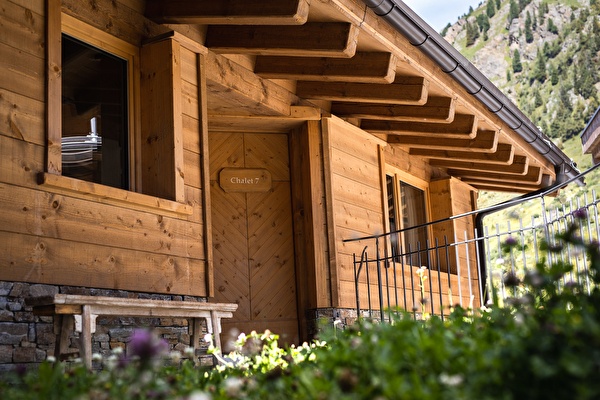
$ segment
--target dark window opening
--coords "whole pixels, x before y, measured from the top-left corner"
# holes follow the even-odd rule
[[[62,175],[118,188],[129,189],[128,100],[128,85],[127,78],[128,64],[126,60],[94,47],[64,34],[62,34]]]
[[[388,209],[388,218],[390,233],[390,244],[393,258],[403,256],[404,263],[414,266],[428,266],[429,260],[427,249],[428,243],[428,227],[420,225],[427,224],[426,199],[424,191],[400,180],[396,182],[393,176],[386,174],[386,182]],[[400,233],[392,233],[400,230]]]

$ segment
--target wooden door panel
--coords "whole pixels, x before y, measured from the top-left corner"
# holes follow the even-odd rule
[[[242,332],[270,330],[280,335],[284,343],[296,343],[299,337],[297,311],[292,218],[287,135],[275,134],[229,134],[219,133],[210,136],[211,191],[215,277],[215,301],[239,303],[239,307],[231,320],[223,321],[223,343],[233,340]],[[272,174],[272,188],[265,193],[224,192],[218,184],[218,173],[224,167],[265,168]]]
[[[212,133],[209,137],[209,150],[210,180],[215,182],[218,178],[218,174],[221,169],[225,167],[244,167],[244,153],[243,138],[241,134],[225,133]]]
[[[215,302],[225,302],[238,303],[238,309],[236,313],[236,318],[249,319],[251,315],[250,302],[247,237],[245,206],[246,202],[245,195],[238,193],[225,193],[216,185],[211,185],[211,194],[213,233],[213,252],[215,287]]]
[[[246,134],[244,142],[245,144],[245,166],[248,168],[267,168],[270,172],[274,181],[289,181],[289,168],[288,137],[284,134]]]

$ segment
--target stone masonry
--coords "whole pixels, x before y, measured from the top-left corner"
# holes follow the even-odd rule
[[[55,339],[53,317],[34,316],[30,307],[25,306],[25,300],[30,297],[53,295],[59,293],[68,294],[89,295],[179,301],[207,301],[200,297],[169,295],[114,290],[0,281],[0,373],[21,366],[33,368],[54,353]],[[171,350],[184,351],[190,344],[190,334],[187,319],[158,318],[107,317],[98,316],[96,331],[92,336],[93,344],[93,352],[108,356],[115,347],[125,347],[133,331],[137,328],[151,328],[169,343]],[[78,357],[78,332],[71,336],[71,349],[74,357]],[[201,357],[201,363],[211,362],[213,357]]]

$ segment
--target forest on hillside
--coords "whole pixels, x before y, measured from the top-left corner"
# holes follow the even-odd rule
[[[485,0],[476,9],[472,9],[454,24],[448,24],[441,33],[452,44],[499,87],[546,135],[559,143],[578,136],[599,105],[600,73],[600,0]]]

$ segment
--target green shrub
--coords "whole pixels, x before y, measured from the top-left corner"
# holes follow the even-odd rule
[[[220,365],[211,369],[197,367],[189,360],[180,361],[177,355],[165,355],[163,344],[146,334],[138,334],[136,350],[127,357],[118,353],[104,360],[104,370],[90,373],[83,366],[46,362],[36,371],[8,376],[0,385],[2,399],[287,399],[589,399],[600,398],[600,293],[597,288],[600,278],[600,256],[597,243],[584,243],[577,236],[577,223],[586,217],[585,211],[577,211],[575,224],[559,237],[559,245],[543,246],[549,254],[568,244],[574,251],[586,251],[590,272],[578,279],[572,265],[559,262],[547,266],[544,260],[522,276],[508,275],[503,283],[519,295],[505,300],[503,307],[492,306],[479,310],[468,310],[457,307],[443,320],[435,316],[416,321],[406,313],[387,325],[364,319],[344,330],[334,329],[323,332],[319,342],[283,349],[277,345],[277,336],[269,332],[243,335],[238,339],[236,352],[217,357]],[[518,244],[508,239],[503,247],[506,252]]]

